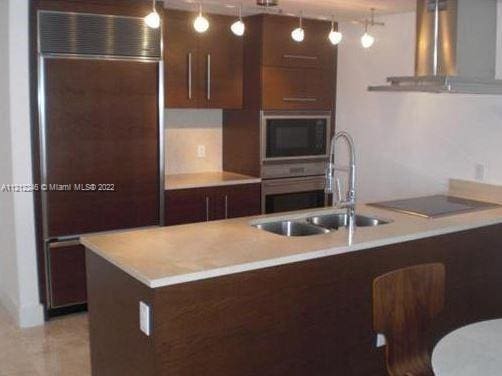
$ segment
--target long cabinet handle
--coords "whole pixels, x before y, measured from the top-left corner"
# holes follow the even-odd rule
[[[228,214],[229,204],[228,195],[225,195],[225,219],[228,219]]]
[[[188,53],[188,99],[192,99],[192,52]]]
[[[209,212],[210,206],[210,198],[206,196],[205,201],[206,199],[206,221],[209,222],[210,218]]]
[[[301,55],[285,54],[284,53],[283,58],[291,59],[306,60],[318,60],[318,58],[317,56]]]
[[[207,57],[207,100],[211,100],[211,54],[208,54]]]
[[[313,97],[285,97],[284,96],[283,101],[288,102],[317,102],[318,99]]]

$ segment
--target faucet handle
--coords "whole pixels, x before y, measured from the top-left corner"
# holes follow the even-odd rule
[[[334,185],[333,187],[334,171],[334,165],[333,163],[329,163],[326,169],[326,176],[325,189],[325,193],[329,194],[333,193]]]

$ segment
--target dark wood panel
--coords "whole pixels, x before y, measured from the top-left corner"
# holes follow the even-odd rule
[[[243,104],[243,38],[234,35],[230,29],[231,24],[235,21],[235,17],[207,14],[207,17],[210,23],[210,27],[207,32],[199,35],[199,58],[198,62],[200,75],[203,81],[201,84],[200,103],[200,107],[214,108],[235,109],[241,108]]]
[[[165,192],[165,225],[174,225],[207,221],[208,217],[207,206],[211,203],[207,201],[210,197],[210,193],[204,188],[199,188],[195,189],[191,189],[169,190]]]
[[[248,184],[244,185],[238,185],[227,188],[225,195],[227,198],[227,218],[234,218],[258,215],[261,213],[261,184]]]
[[[51,303],[52,308],[84,303],[87,299],[86,282],[85,248],[80,244],[66,245],[63,243],[51,243],[49,247],[50,271]]]
[[[87,284],[89,299],[89,325],[92,372],[92,376],[115,376],[119,375],[140,376],[155,375],[156,368],[153,342],[153,338],[145,335],[139,330],[139,302],[142,301],[149,305],[153,304],[153,290],[148,289],[145,285],[129,277],[112,265],[88,250],[86,254],[87,270]]]
[[[335,84],[334,76],[328,71],[309,69],[263,67],[263,109],[268,110],[332,110],[333,102],[333,88]]]
[[[199,65],[198,38],[193,28],[194,13],[187,12],[170,9],[166,9],[164,19],[165,19],[164,32],[164,53],[165,69],[166,107],[175,108],[198,108],[201,89],[201,83],[202,77],[199,70]]]
[[[257,177],[261,176],[260,127],[260,112],[257,110],[236,110],[232,111],[223,111],[223,152],[223,169],[226,171],[244,174]]]
[[[305,31],[305,37],[304,41],[300,43],[295,41],[291,38],[291,32],[300,25],[297,17],[290,17],[271,15],[267,15],[263,17],[263,65],[268,66],[276,66],[302,68],[313,68],[325,70],[329,70],[335,66],[335,55],[337,47],[332,45],[328,39],[328,35],[331,28],[331,23],[326,21],[303,19],[303,27]]]
[[[71,184],[72,191],[49,191],[48,196],[49,236],[73,235],[89,232],[159,224],[159,160],[157,114],[157,65],[148,63],[55,59],[46,60],[47,146],[48,184]],[[113,184],[114,191],[74,191],[73,184]]]

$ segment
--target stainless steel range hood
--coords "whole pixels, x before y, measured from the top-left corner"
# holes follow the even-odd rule
[[[415,76],[409,77],[390,77],[386,80],[390,84],[382,86],[371,86],[367,89],[374,91],[452,93],[487,94],[502,94],[502,80],[495,80],[497,37],[497,0],[417,0],[417,36],[415,64]]]

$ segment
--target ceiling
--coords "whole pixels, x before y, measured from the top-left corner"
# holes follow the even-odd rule
[[[279,6],[274,8],[273,12],[281,12],[285,14],[298,14],[303,11],[304,16],[308,18],[331,18],[333,15],[337,21],[358,20],[363,19],[368,16],[371,7],[376,9],[376,15],[381,14],[387,14],[414,11],[416,7],[416,0],[279,0]],[[243,5],[245,15],[264,12],[263,8],[256,7],[256,0],[202,0],[203,7],[208,11],[229,14],[234,14],[237,12],[236,8]],[[199,0],[164,0],[166,7],[171,7],[195,10],[198,6]]]

